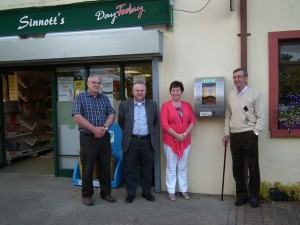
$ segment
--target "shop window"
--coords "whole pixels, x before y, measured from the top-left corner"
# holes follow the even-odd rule
[[[132,90],[132,85],[136,82],[140,81],[146,84],[147,90],[146,98],[152,99],[152,66],[150,62],[148,63],[120,64],[114,65],[96,65],[90,66],[89,70],[89,74],[96,74],[102,76],[102,93],[106,95],[109,99],[116,112],[116,119],[118,116],[118,109],[120,101],[131,98],[133,97]]]
[[[102,83],[101,92],[106,95],[109,99],[111,104],[114,108],[116,112],[116,116],[117,118],[118,109],[121,99],[121,92],[120,71],[120,66],[118,65],[108,65],[110,66],[104,65],[98,66],[91,66],[89,70],[89,74],[95,74],[101,76],[102,80]]]
[[[126,64],[125,67],[125,88],[126,88],[125,92],[126,98],[131,98],[133,97],[132,88],[133,84],[137,82],[142,82],[146,84],[146,88],[147,90],[146,95],[146,99],[153,99],[152,82],[152,68],[151,63],[146,63],[142,64]]]
[[[271,137],[287,137],[287,130],[278,122],[277,115],[277,109],[279,104],[288,104],[289,99],[285,97],[288,95],[300,95],[300,31],[289,31],[285,32],[273,32],[269,33],[269,126],[271,134]],[[297,126],[292,132],[292,137],[300,137],[300,130]]]
[[[5,157],[7,161],[10,161],[22,157],[32,155],[37,155],[43,152],[48,152],[53,150],[53,134],[52,107],[51,84],[51,71],[47,69],[41,69],[37,70],[19,70],[3,74],[2,77],[2,86],[3,114],[1,113],[3,116],[3,129],[0,133],[4,131],[5,137],[5,141],[1,147],[1,149],[6,149],[4,156],[0,159],[0,163]]]
[[[84,68],[82,67],[66,67],[62,68],[57,68],[56,72],[57,74],[57,91],[58,101],[73,101],[75,96],[82,92],[84,92],[86,84],[85,79]]]

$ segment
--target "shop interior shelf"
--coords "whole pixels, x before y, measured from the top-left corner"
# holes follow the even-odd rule
[[[32,132],[25,132],[19,133],[15,132],[15,133],[7,135],[5,138],[6,140],[18,138],[27,136],[32,134]]]

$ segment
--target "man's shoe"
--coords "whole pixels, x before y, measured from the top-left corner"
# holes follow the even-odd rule
[[[135,195],[127,195],[126,199],[125,200],[126,203],[132,203],[135,197]]]
[[[145,197],[147,201],[155,201],[155,199],[153,195],[151,194],[142,194],[142,196],[144,199]]]
[[[100,195],[102,196],[100,197],[108,202],[112,203],[116,202],[116,199],[109,194],[105,194],[107,195]]]
[[[83,201],[84,205],[91,206],[94,204],[92,198],[90,197],[83,197]]]
[[[252,197],[250,201],[250,204],[252,208],[257,208],[259,205],[259,198],[257,197]]]
[[[234,204],[236,205],[234,206],[240,206],[244,205],[247,201],[246,197],[245,199],[241,198],[237,198]]]

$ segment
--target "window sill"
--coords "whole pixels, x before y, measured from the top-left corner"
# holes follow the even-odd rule
[[[271,138],[299,138],[300,136],[300,129],[292,129],[292,135],[290,136],[288,136],[287,129],[273,129],[271,128],[270,130]]]

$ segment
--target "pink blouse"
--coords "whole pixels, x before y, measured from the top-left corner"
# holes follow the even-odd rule
[[[184,142],[179,142],[175,141],[175,138],[167,132],[171,127],[176,133],[180,134],[184,133],[190,124],[193,123],[195,124],[195,118],[193,110],[191,104],[187,102],[183,101],[181,101],[182,114],[182,118],[180,118],[179,114],[175,107],[173,105],[171,100],[162,105],[162,108],[160,113],[160,117],[161,123],[163,130],[163,143],[171,147],[175,154],[177,154],[180,159],[183,155],[183,151],[191,144],[191,133],[187,136]]]

